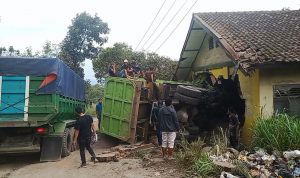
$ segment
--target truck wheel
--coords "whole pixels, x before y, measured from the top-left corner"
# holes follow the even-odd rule
[[[177,92],[186,96],[202,99],[206,97],[207,95],[208,90],[204,88],[202,88],[191,86],[178,85],[177,88]]]
[[[200,102],[200,100],[196,98],[191,97],[183,95],[179,93],[175,93],[175,98],[184,103],[192,105],[198,105]]]
[[[187,130],[190,134],[191,135],[195,135],[199,134],[199,127],[195,126],[190,126],[192,127],[188,127]]]
[[[71,141],[71,152],[73,152],[77,150],[78,148],[79,150],[78,143],[77,145],[73,145],[72,142],[73,144],[73,138],[75,130],[73,126],[72,128],[68,128],[70,129],[71,139],[72,137]]]
[[[72,137],[71,132],[69,128],[66,128],[64,131],[63,139],[62,150],[62,157],[65,157],[70,155],[72,146]]]

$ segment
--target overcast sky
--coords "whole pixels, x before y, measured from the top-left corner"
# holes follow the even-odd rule
[[[31,46],[33,51],[40,50],[46,40],[50,41],[57,44],[61,42],[65,36],[67,31],[67,27],[71,24],[71,20],[78,13],[85,11],[93,15],[97,13],[100,18],[105,22],[107,22],[111,32],[108,36],[108,43],[104,46],[111,46],[116,42],[125,42],[135,49],[154,17],[164,0],[63,0],[25,0],[11,0],[7,1],[1,0],[0,7],[0,46],[12,46],[23,51],[26,47]],[[300,0],[211,0],[207,1],[199,0],[198,1],[170,38],[166,42],[157,52],[158,54],[168,56],[177,61],[179,57],[193,13],[199,12],[242,11],[279,10],[283,8],[300,9]],[[179,12],[172,23],[168,27],[166,31],[153,44],[148,50],[154,51],[158,48],[184,16],[195,1],[196,0],[166,0],[166,2],[144,41],[148,39],[150,35],[172,4],[176,1],[173,7],[152,38],[146,43],[145,48],[147,48],[179,9],[184,5]],[[90,61],[86,61],[85,67],[85,72],[86,78],[90,79],[95,83],[94,73]],[[144,43],[143,41],[138,50],[140,50]]]

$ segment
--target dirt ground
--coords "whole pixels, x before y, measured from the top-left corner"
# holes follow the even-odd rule
[[[0,156],[0,177],[3,178],[55,178],[77,177],[86,178],[104,177],[117,178],[147,178],[160,177],[164,178],[173,177],[182,177],[175,164],[175,161],[170,161],[166,162],[160,158],[157,153],[155,157],[147,155],[152,159],[144,159],[145,156],[139,153],[140,156],[121,159],[119,162],[99,163],[95,163],[89,162],[87,167],[79,168],[80,160],[79,151],[74,151],[71,155],[56,162],[49,162],[39,163],[39,154],[34,154],[11,156]],[[119,143],[109,137],[101,135],[100,140],[93,146],[95,153],[100,153],[110,148],[119,144]],[[87,152],[86,152],[87,159],[89,156]]]

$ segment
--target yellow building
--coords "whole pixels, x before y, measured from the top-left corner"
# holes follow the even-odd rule
[[[192,80],[193,74],[202,71],[209,71],[216,77],[222,75],[226,78],[237,73],[239,79],[242,98],[245,99],[245,120],[243,128],[242,137],[245,143],[249,143],[251,135],[250,127],[257,117],[261,115],[268,116],[274,114],[274,112],[284,110],[290,114],[300,115],[300,10],[293,11],[261,11],[253,12],[195,13],[192,18],[188,33],[181,53],[180,58],[174,78],[176,80]]]

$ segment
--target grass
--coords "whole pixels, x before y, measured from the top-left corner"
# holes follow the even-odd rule
[[[207,177],[215,175],[220,175],[221,171],[221,168],[215,165],[212,161],[207,153],[204,153],[200,155],[200,156],[193,165],[192,167],[194,171],[198,173],[199,175],[203,177]]]
[[[294,117],[292,117],[286,114],[275,114],[274,116],[267,118],[259,118],[253,126],[253,132],[254,134],[252,142],[252,148],[257,147],[264,148],[268,150],[277,150],[282,151],[299,149],[300,145],[300,120]]]
[[[229,144],[228,135],[228,131],[226,130],[224,131],[222,127],[219,127],[217,131],[218,132],[213,132],[213,136],[212,141],[215,148],[212,150],[214,150],[214,154],[217,156],[219,156],[219,155],[224,153],[228,151],[227,150]]]
[[[181,148],[176,154],[176,159],[177,161],[186,171],[191,172],[197,173],[199,176],[203,177],[216,176],[220,175],[221,170],[218,166],[214,165],[207,152],[202,152],[202,148],[206,145],[205,144],[203,140],[199,138],[198,140],[190,143],[185,139],[182,139],[182,141],[180,147]]]
[[[197,141],[190,143],[184,138],[182,138],[179,151],[176,154],[176,158],[180,165],[182,165],[185,169],[189,169],[191,168],[191,164],[192,166],[202,154],[202,148],[205,144],[204,141],[199,138]]]

